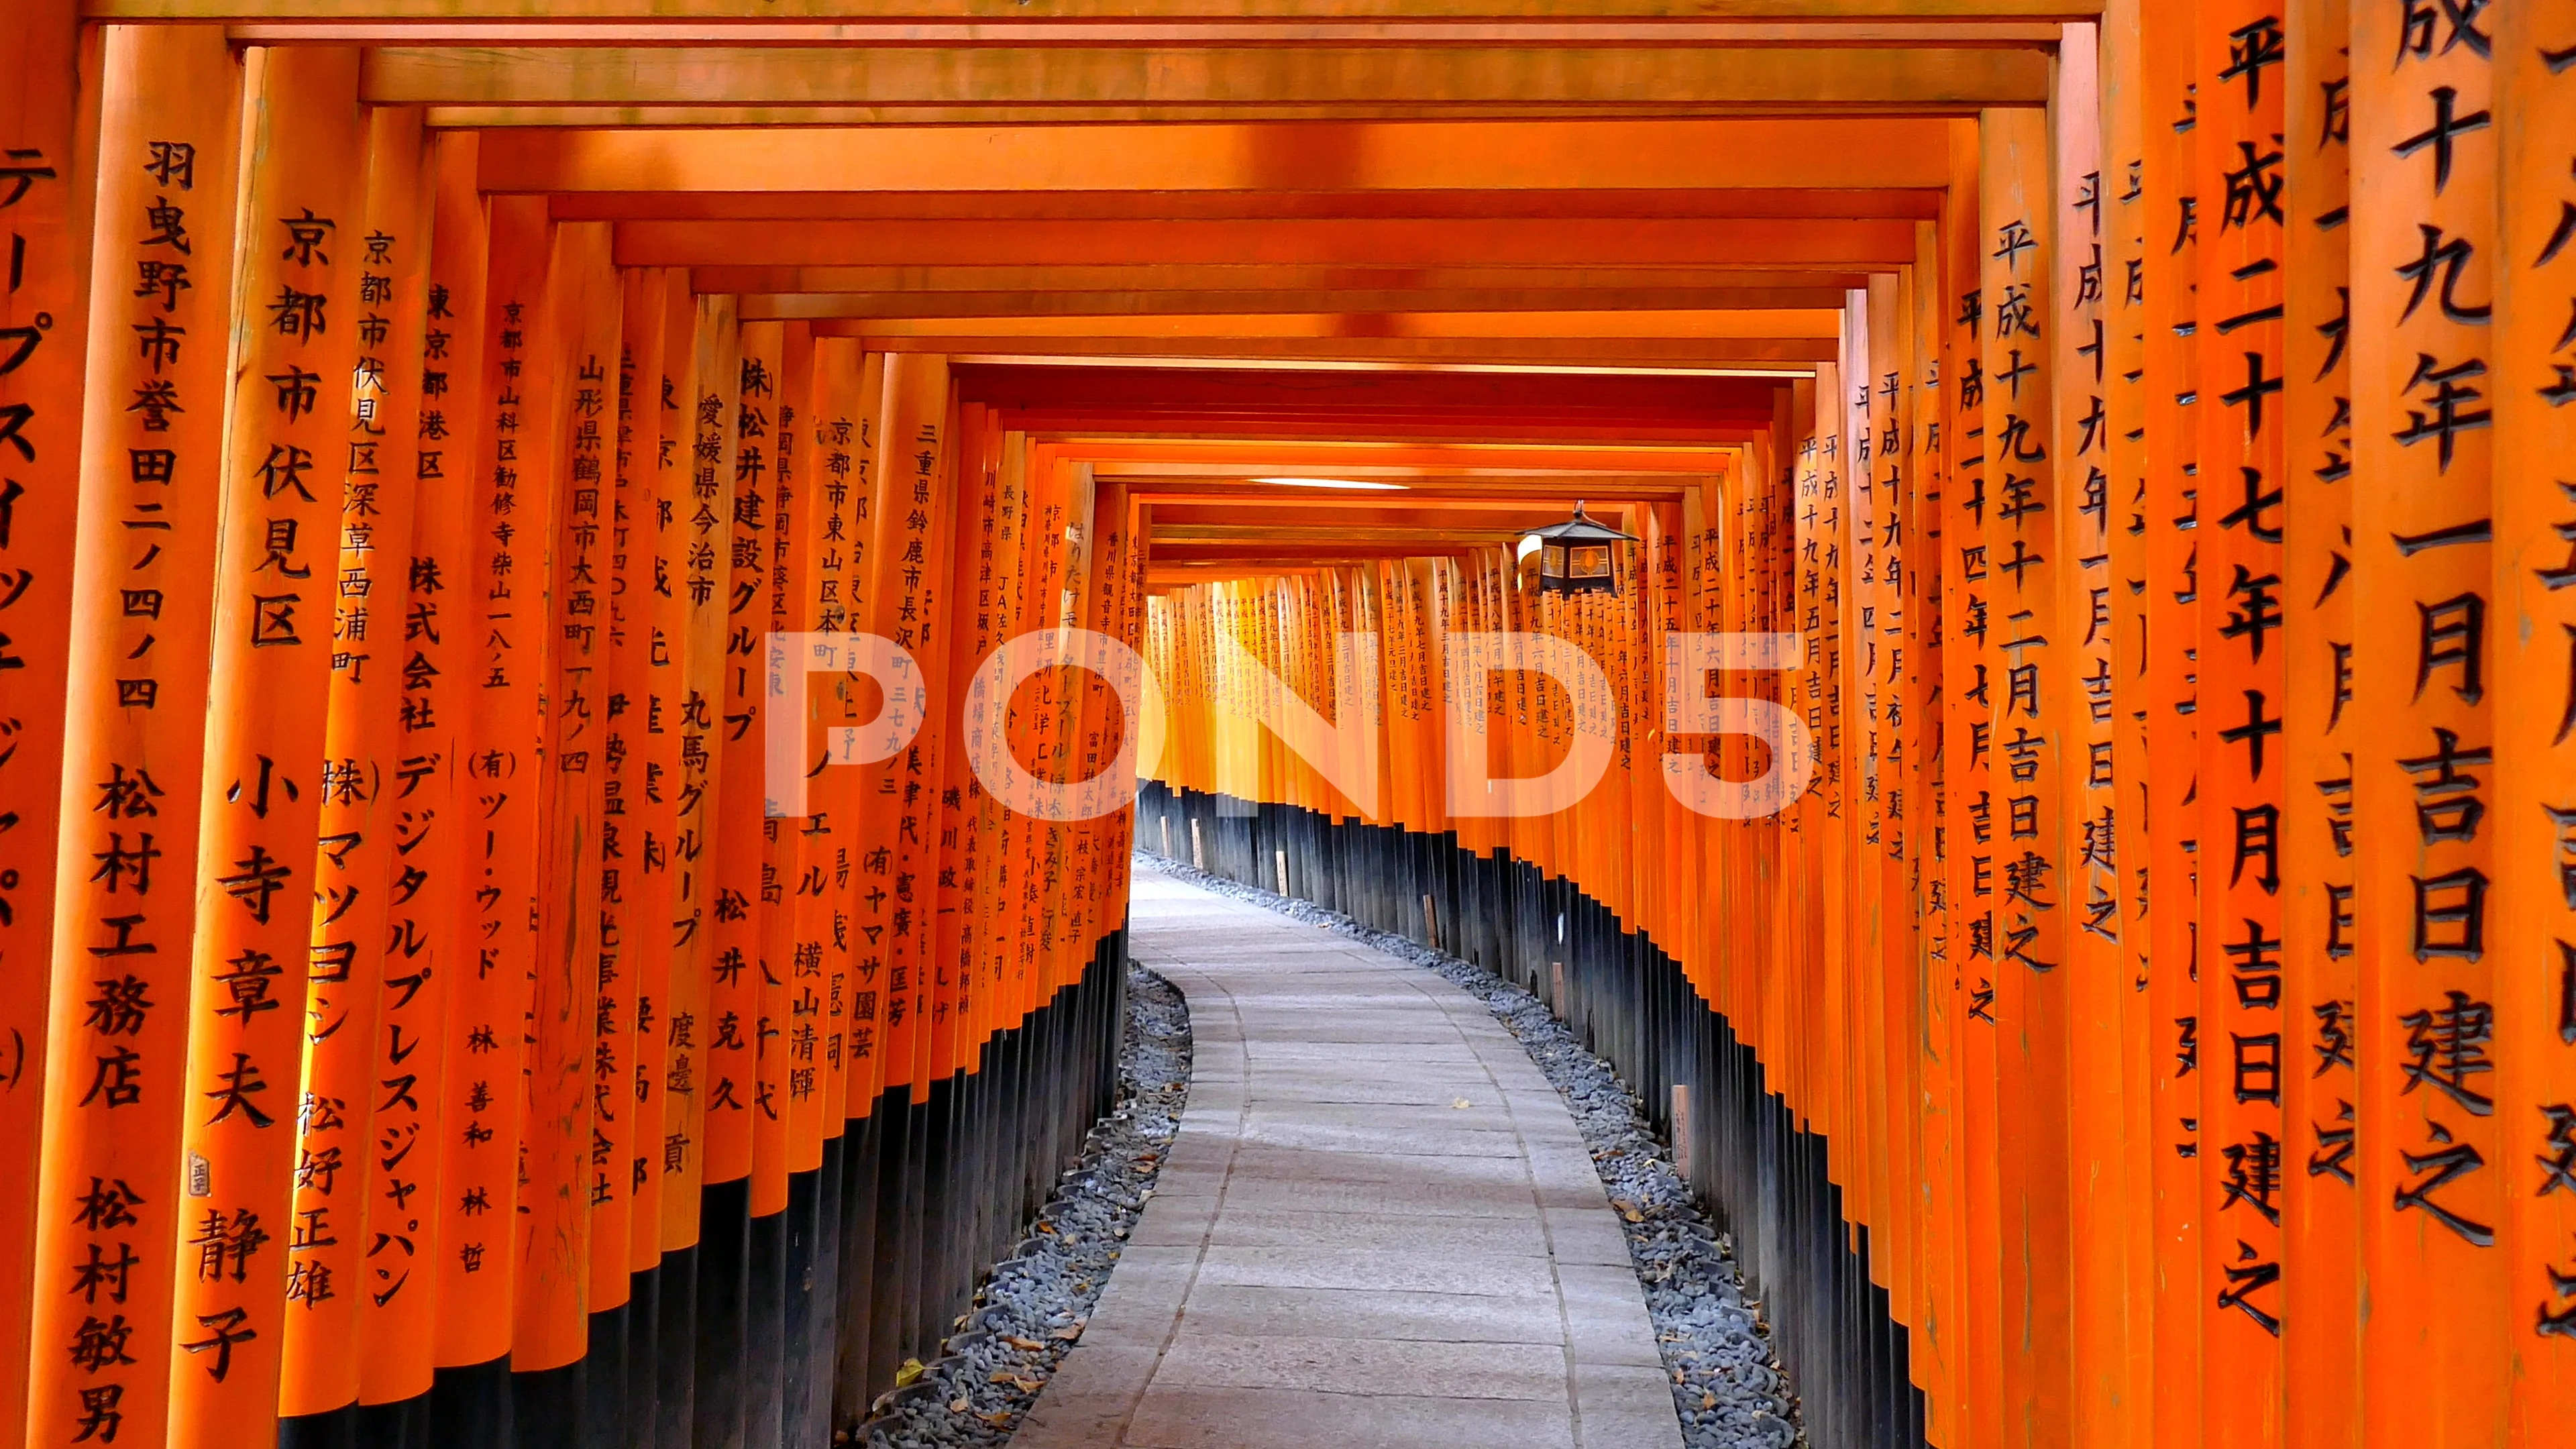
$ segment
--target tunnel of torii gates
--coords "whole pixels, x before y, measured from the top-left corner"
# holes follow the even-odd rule
[[[1531,985],[1636,1086],[1736,1242],[1819,1445],[2565,1445],[2576,1400],[2576,480],[2576,6],[2547,0],[1146,0],[235,0],[10,0],[0,8],[0,1223],[0,1434],[58,1445],[822,1445],[945,1336],[1112,1092],[1131,843],[1328,904]],[[1581,501],[1623,531],[1615,592],[1549,593],[1517,541]],[[1579,804],[1516,817],[1490,803],[1580,758],[1607,763]],[[802,630],[899,644],[894,688],[860,647],[769,642]],[[907,705],[918,732],[882,759],[866,743]],[[806,771],[762,768],[775,715]],[[1792,636],[1685,649],[1668,635]]]

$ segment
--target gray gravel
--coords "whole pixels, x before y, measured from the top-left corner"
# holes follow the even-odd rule
[[[1141,852],[1136,864],[1344,935],[1437,973],[1475,996],[1512,1032],[1568,1103],[1624,1229],[1673,1389],[1686,1449],[1785,1449],[1804,1443],[1796,1399],[1776,1358],[1761,1303],[1747,1298],[1728,1235],[1716,1232],[1673,1165],[1670,1148],[1653,1133],[1632,1090],[1534,995],[1482,968],[1304,901],[1227,879]]]
[[[917,1381],[880,1399],[861,1434],[869,1449],[947,1449],[1005,1444],[1087,1322],[1156,1179],[1186,1103],[1192,1052],[1189,1019],[1182,995],[1162,978],[1130,964],[1117,1106],[1089,1132],[1075,1166],[1066,1172],[1016,1255],[996,1266],[959,1331]],[[854,1442],[845,1432],[834,1443]]]

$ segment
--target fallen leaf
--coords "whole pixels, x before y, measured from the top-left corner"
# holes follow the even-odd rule
[[[965,1413],[969,1411],[971,1406],[968,1400],[962,1396],[951,1401],[947,1406],[952,1413]]]
[[[1010,1346],[1025,1352],[1042,1350],[1044,1345],[1041,1341],[1015,1336],[1005,1336],[1003,1341]]]
[[[1056,1339],[1068,1342],[1078,1340],[1083,1330],[1083,1325],[1076,1324],[1055,1330],[1051,1336]]]
[[[922,1362],[915,1357],[904,1361],[899,1367],[895,1383],[899,1387],[908,1386],[922,1377],[926,1369]]]

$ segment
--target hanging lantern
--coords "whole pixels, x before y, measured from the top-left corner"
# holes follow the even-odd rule
[[[1539,581],[1542,591],[1570,594],[1596,591],[1618,593],[1619,544],[1636,541],[1635,537],[1589,518],[1579,500],[1569,521],[1538,530],[1531,535],[1539,543]]]

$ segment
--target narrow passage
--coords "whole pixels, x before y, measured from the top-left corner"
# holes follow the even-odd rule
[[[1367,945],[1141,870],[1134,879],[1131,954],[1187,995],[1196,1048],[1188,1108],[1157,1188],[1087,1330],[1014,1440],[1014,1449],[1675,1449],[1681,1442],[1674,1406],[1624,1239],[1568,1109],[1519,1044],[1465,991]]]

